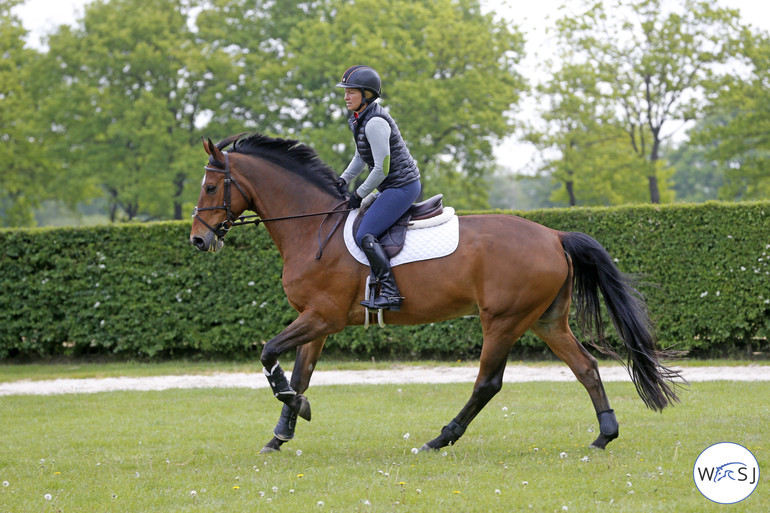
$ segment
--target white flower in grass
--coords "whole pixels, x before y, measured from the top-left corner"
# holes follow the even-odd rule
[[[44,497],[44,499],[48,501],[52,500],[52,495],[50,494],[45,494]]]
[[[497,489],[496,488],[494,493],[498,495],[502,494],[501,493],[501,490]]]
[[[416,448],[412,448],[411,451],[415,455],[419,453],[419,449],[415,447]]]
[[[278,492],[278,488],[277,486],[273,486],[272,489],[273,492],[276,493]]]
[[[370,506],[371,504],[371,502],[367,499],[363,501],[363,504],[367,506]]]
[[[324,505],[324,501],[318,501],[317,504],[318,507],[323,507]]]
[[[196,490],[192,490],[190,493],[190,494],[192,497],[196,497],[197,496],[197,492]]]
[[[296,452],[297,457],[298,456],[301,456],[302,452],[302,451],[298,449]]]
[[[561,452],[559,456],[561,458],[559,459],[563,459],[567,458],[568,454],[565,452]]]
[[[265,496],[265,492],[264,491],[260,491],[259,494],[260,497],[264,497]]]
[[[580,461],[583,462],[588,462],[590,461],[588,457],[589,456],[586,456],[582,457]]]
[[[408,432],[404,434],[403,437],[406,440],[408,440],[410,436],[410,435]]]
[[[7,481],[3,481],[2,483],[3,487],[7,487],[11,484]]]

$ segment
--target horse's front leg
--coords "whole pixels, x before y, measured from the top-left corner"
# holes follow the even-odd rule
[[[320,356],[326,337],[323,337],[298,348],[293,372],[291,377],[290,386],[299,393],[304,393],[309,386],[310,379]],[[285,442],[293,439],[296,427],[297,415],[288,405],[284,403],[279,420],[273,432],[274,436],[263,448],[260,452],[265,453],[278,451]]]
[[[288,350],[327,336],[331,333],[341,330],[345,326],[336,329],[326,320],[309,309],[302,312],[297,319],[282,332],[268,342],[263,349],[261,359],[265,374],[275,397],[288,406],[291,411],[307,421],[311,419],[310,402],[290,384],[278,361],[278,357]]]

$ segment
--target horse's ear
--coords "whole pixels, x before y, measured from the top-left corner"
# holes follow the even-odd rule
[[[207,153],[215,160],[220,162],[224,162],[225,160],[224,154],[222,152],[209,138],[207,141],[207,147],[208,145]]]
[[[207,154],[211,155],[211,152],[209,148],[211,147],[211,140],[203,137],[201,137],[202,142],[204,149]]]

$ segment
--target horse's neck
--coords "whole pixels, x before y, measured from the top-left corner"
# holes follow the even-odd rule
[[[282,255],[290,254],[296,249],[307,248],[310,243],[315,243],[319,226],[324,219],[323,215],[300,217],[292,217],[331,211],[340,205],[343,200],[334,197],[299,179],[292,173],[270,164],[268,173],[263,169],[259,174],[259,178],[248,180],[253,184],[259,184],[253,188],[254,208],[262,219],[282,218],[289,217],[290,219],[264,222],[265,226]]]

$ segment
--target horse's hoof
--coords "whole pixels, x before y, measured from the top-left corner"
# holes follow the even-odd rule
[[[289,407],[300,417],[307,421],[311,421],[311,409],[309,401],[306,397],[301,394],[297,394],[290,402]]]
[[[280,448],[276,448],[270,447],[266,445],[260,450],[260,454],[272,454],[270,453],[280,452]]]
[[[436,448],[430,447],[426,442],[419,450],[419,452],[423,452],[438,451],[438,449]]]
[[[590,448],[604,450],[609,442],[610,442],[618,437],[617,432],[613,435],[615,436],[611,435],[600,434],[594,442],[590,444]]]

